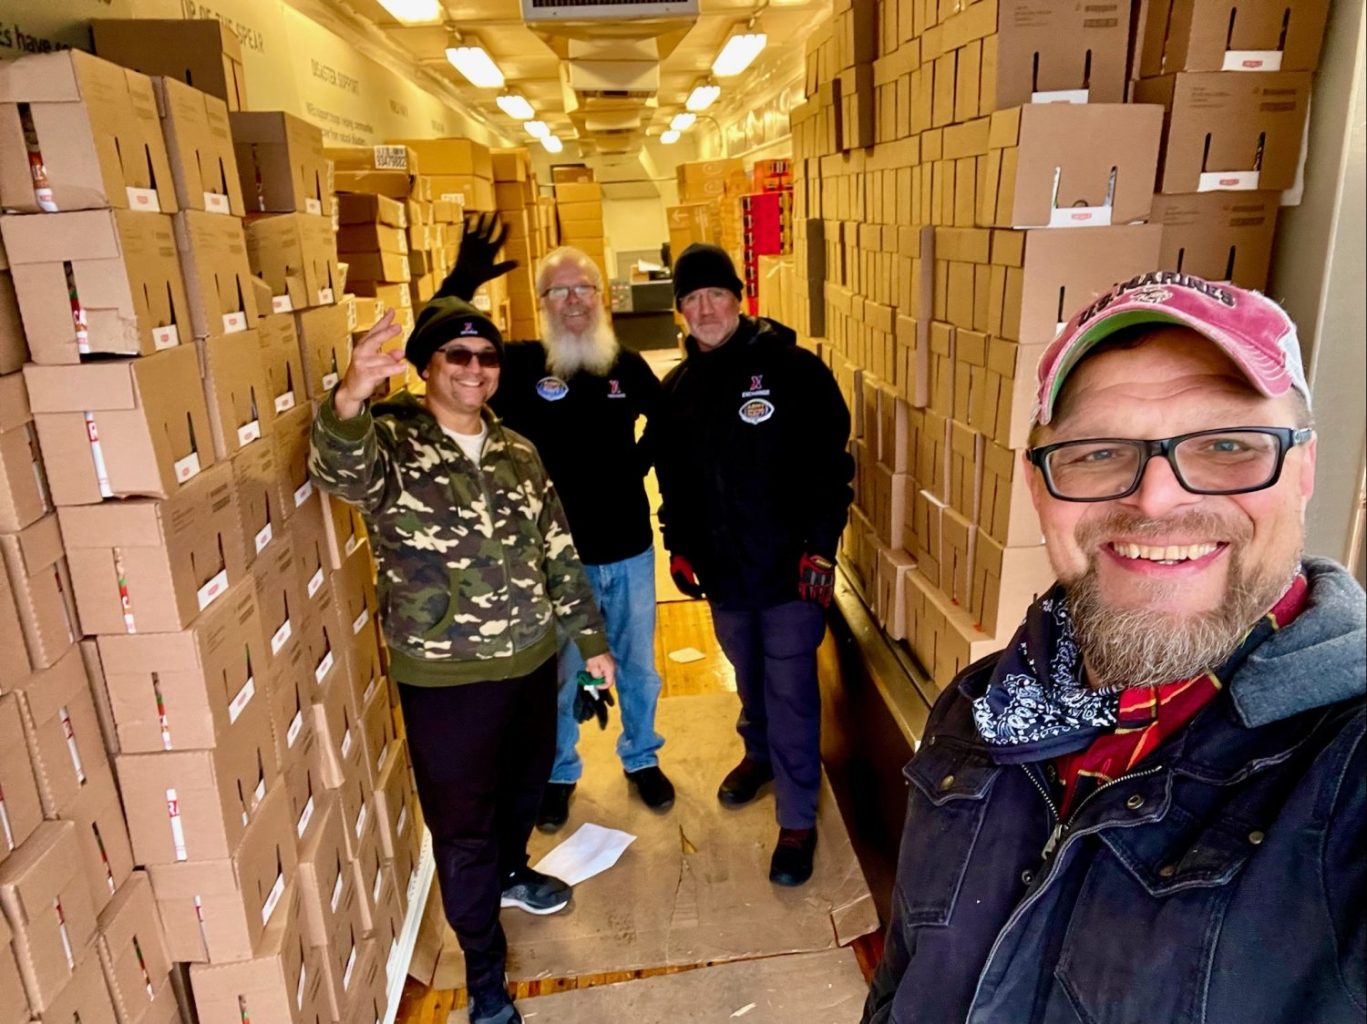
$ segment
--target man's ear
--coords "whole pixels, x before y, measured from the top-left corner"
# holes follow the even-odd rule
[[[1023,451],[1020,454],[1021,464],[1020,469],[1025,474],[1033,505],[1038,514],[1042,504],[1048,497],[1042,474],[1030,460],[1027,452]]]

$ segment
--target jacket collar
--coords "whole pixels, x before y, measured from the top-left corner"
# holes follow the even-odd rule
[[[407,422],[430,442],[451,443],[436,419],[421,400],[408,391],[403,391],[393,397],[376,404],[372,409],[372,415],[377,416],[383,415]],[[481,410],[481,418],[488,429],[488,444],[495,444],[500,446],[504,443],[501,418],[486,403]]]

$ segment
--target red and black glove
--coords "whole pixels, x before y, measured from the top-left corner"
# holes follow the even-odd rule
[[[704,596],[703,590],[696,577],[695,571],[689,561],[681,555],[673,555],[670,560],[669,569],[672,578],[679,591],[688,597],[699,599]]]
[[[799,561],[799,574],[798,591],[800,600],[817,602],[824,608],[829,606],[834,593],[835,565],[834,561],[821,555],[808,552]]]

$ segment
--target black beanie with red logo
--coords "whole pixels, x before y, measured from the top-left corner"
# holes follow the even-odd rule
[[[477,337],[490,341],[501,356],[503,351],[503,338],[498,328],[487,316],[468,301],[454,296],[440,296],[428,302],[418,317],[415,327],[405,346],[405,357],[421,372],[425,370],[434,352],[447,342],[464,337]]]

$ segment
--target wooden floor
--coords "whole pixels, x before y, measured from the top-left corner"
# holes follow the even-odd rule
[[[657,605],[656,660],[663,682],[662,697],[688,696],[735,691],[734,673],[715,640],[708,604],[704,601],[665,601]],[[465,1006],[464,990],[434,990],[408,979],[397,1018],[398,1024],[445,1024],[452,1010]],[[520,1001],[545,994],[679,972],[697,968],[665,968],[642,971],[605,974],[570,979],[547,979],[517,984],[514,997]],[[882,952],[882,934],[875,934],[856,941],[854,950],[866,977],[870,976]],[[703,654],[701,659],[682,663],[669,655],[690,648]],[[822,658],[823,672],[833,659]]]

